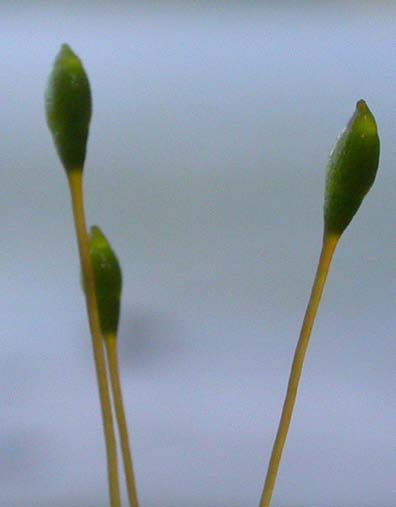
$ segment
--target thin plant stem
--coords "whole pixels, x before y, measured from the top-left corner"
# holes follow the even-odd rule
[[[287,391],[279,424],[277,433],[273,446],[262,495],[260,502],[260,507],[269,507],[271,500],[282,454],[291,420],[304,360],[312,329],[319,305],[333,255],[339,240],[340,234],[327,233],[326,230],[323,237],[322,248],[312,289],[295,352],[288,383]]]
[[[105,439],[109,489],[111,507],[121,507],[118,477],[116,444],[108,383],[101,331],[95,292],[94,277],[89,249],[89,243],[85,219],[82,183],[82,170],[73,170],[67,172],[72,204],[75,227],[83,276],[89,324],[92,338],[92,344],[99,394]]]
[[[110,374],[111,384],[116,417],[117,421],[120,440],[125,473],[129,503],[130,507],[138,507],[138,500],[135,480],[133,466],[129,441],[126,417],[124,409],[118,363],[117,337],[113,334],[108,333],[104,338],[107,357],[108,367]]]

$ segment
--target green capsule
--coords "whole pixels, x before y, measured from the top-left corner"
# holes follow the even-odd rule
[[[88,78],[80,60],[67,44],[63,44],[55,60],[48,82],[45,99],[47,124],[52,134],[58,154],[66,171],[82,170],[84,165],[89,128],[92,109],[91,93]]]
[[[341,235],[350,222],[357,211],[364,197],[374,182],[379,162],[380,144],[375,119],[364,100],[357,101],[356,109],[346,128],[339,138],[330,156],[327,172],[325,195],[324,214],[325,232]]]
[[[96,295],[102,334],[105,336],[111,334],[116,334],[118,326],[122,285],[122,274],[118,260],[107,239],[96,225],[90,229],[90,251],[94,274]]]

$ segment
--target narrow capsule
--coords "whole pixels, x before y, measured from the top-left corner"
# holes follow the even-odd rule
[[[342,134],[340,136],[330,156],[327,171],[325,194],[324,215],[325,232],[341,235],[359,208],[362,201],[374,182],[379,162],[380,144],[375,119],[364,100],[359,100],[354,113]]]
[[[117,333],[119,319],[122,284],[122,275],[120,266],[117,258],[109,242],[98,226],[93,226],[90,230],[90,251],[94,274],[96,295],[99,315],[102,333],[104,336]]]
[[[82,170],[85,162],[86,150],[92,106],[90,86],[88,78],[80,60],[67,44],[63,44],[55,60],[54,65],[49,77],[45,98],[47,124],[52,134],[58,155],[66,171]]]

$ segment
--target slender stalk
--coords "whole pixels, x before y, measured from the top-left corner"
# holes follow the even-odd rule
[[[110,375],[114,405],[121,445],[129,502],[130,507],[138,507],[138,500],[129,441],[127,425],[123,402],[118,363],[117,338],[114,334],[108,333],[104,338],[108,364]]]
[[[101,408],[106,448],[110,503],[111,507],[121,507],[118,477],[116,444],[107,376],[105,358],[95,292],[94,277],[89,249],[89,243],[85,220],[82,183],[82,170],[71,170],[67,174],[71,197],[74,220],[78,244],[81,266],[84,279],[84,285],[89,323],[92,339],[93,351]]]
[[[312,289],[295,352],[288,383],[287,391],[279,424],[277,433],[273,446],[262,495],[260,503],[260,507],[269,507],[271,500],[282,454],[291,420],[304,360],[314,322],[320,302],[332,258],[340,236],[339,234],[328,233],[324,232],[322,248]]]

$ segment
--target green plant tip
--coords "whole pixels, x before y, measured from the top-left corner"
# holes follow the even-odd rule
[[[102,334],[105,336],[111,334],[115,335],[117,331],[120,311],[120,304],[122,285],[122,275],[120,266],[117,258],[109,242],[98,226],[93,226],[90,230],[90,253],[94,272],[95,288]]]
[[[45,99],[47,124],[52,134],[59,157],[66,171],[82,170],[84,165],[89,128],[92,109],[91,92],[88,78],[80,60],[67,44],[63,44],[55,60],[54,65],[49,77]]]
[[[341,235],[359,208],[362,201],[374,182],[378,167],[380,150],[380,143],[375,119],[364,100],[358,100],[356,109],[347,126],[337,141],[329,160],[327,171],[324,212],[325,232]]]

